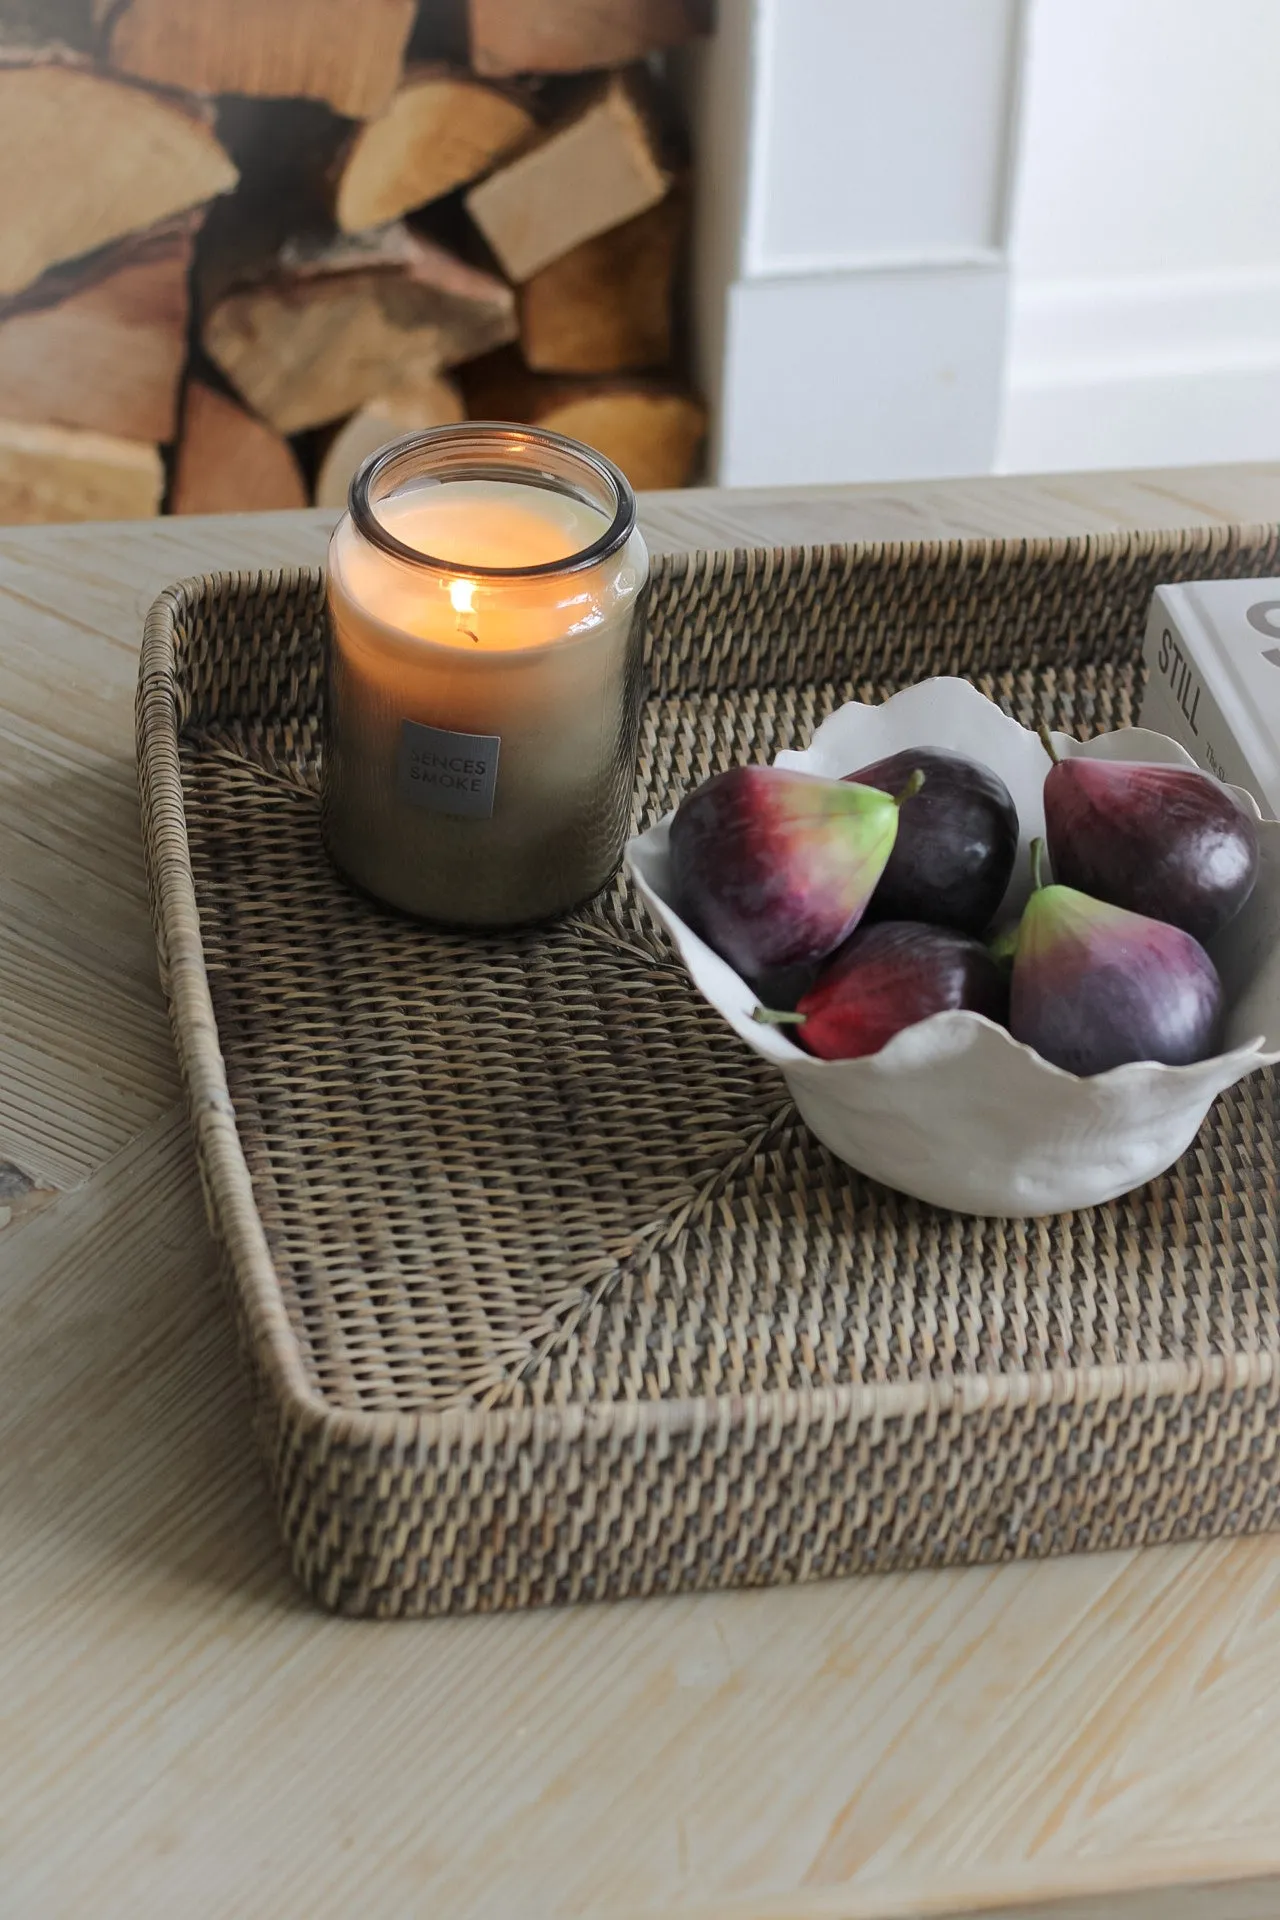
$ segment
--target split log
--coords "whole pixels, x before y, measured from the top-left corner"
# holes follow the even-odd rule
[[[655,207],[568,252],[525,281],[519,296],[520,337],[525,362],[536,371],[597,374],[666,366],[671,356],[674,277],[683,228],[683,199],[672,193]]]
[[[173,514],[252,512],[304,507],[309,504],[307,486],[292,449],[283,437],[206,383],[192,379],[187,389],[169,507]]]
[[[530,137],[536,124],[526,104],[515,96],[446,69],[412,74],[382,114],[357,130],[341,159],[334,198],[335,221],[343,231],[353,232],[386,223],[473,180]]]
[[[706,428],[706,410],[698,399],[663,382],[642,379],[570,380],[529,373],[513,353],[492,354],[461,375],[469,417],[515,421],[541,426],[591,445],[616,463],[637,490],[686,486],[693,476]]]
[[[0,295],[15,293],[33,284],[49,267],[156,224],[234,187],[237,173],[206,120],[183,105],[68,61],[0,63]]]
[[[146,80],[198,93],[310,98],[325,101],[337,112],[356,119],[377,113],[387,104],[401,78],[405,48],[414,22],[416,0],[127,0],[109,23],[109,57],[114,68]]]
[[[621,382],[576,396],[568,396],[542,416],[543,425],[596,447],[616,463],[638,491],[686,487],[693,480],[706,431],[706,408],[691,393]]]
[[[230,293],[211,311],[202,333],[206,351],[252,408],[281,433],[291,433],[345,416],[384,390],[413,386],[516,335],[514,296],[507,285],[401,226],[360,238],[349,238],[313,252],[286,254],[274,279]]]
[[[314,500],[318,507],[340,508],[345,506],[352,477],[365,458],[389,442],[411,431],[448,424],[465,419],[465,410],[457,386],[443,376],[420,388],[381,395],[364,404],[337,432],[321,461]]]
[[[159,513],[164,483],[163,463],[156,447],[121,438],[60,427],[0,420],[0,524],[13,524],[149,518]]]
[[[198,216],[188,215],[144,235],[119,242],[74,265],[53,268],[22,295],[0,307],[0,418],[61,424],[144,442],[165,443],[175,439],[177,400],[187,343],[189,270]]]
[[[646,210],[664,198],[672,182],[659,157],[654,129],[633,79],[616,74],[591,91],[567,119],[552,127],[542,140],[470,190],[464,203],[509,277],[519,283],[576,246]]]
[[[711,0],[469,0],[471,62],[478,73],[495,76],[537,72],[573,72],[626,64],[659,49],[682,43],[711,30]]]
[[[621,469],[636,490],[683,488],[692,480],[706,429],[705,408],[691,394],[639,382],[614,381],[565,392],[539,406],[534,422],[601,451]]]

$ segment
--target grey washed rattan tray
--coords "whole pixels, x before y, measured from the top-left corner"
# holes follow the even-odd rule
[[[549,931],[485,939],[438,931],[378,909],[333,873],[317,833],[323,604],[319,574],[291,572],[187,581],[163,595],[148,620],[138,693],[139,765],[157,941],[211,1221],[222,1248],[284,1539],[300,1580],[326,1607],[382,1617],[774,1581],[1227,1533],[1272,1524],[1280,1502],[1276,1449],[1280,1330],[1275,1078],[1258,1074],[1221,1098],[1189,1154],[1162,1179],[1112,1205],[1047,1221],[970,1221],[897,1196],[836,1164],[798,1122],[780,1081],[718,1022],[620,879],[594,906]],[[715,767],[796,745],[844,698],[874,698],[931,672],[964,673],[1016,715],[1087,733],[1132,721],[1144,609],[1157,580],[1280,571],[1274,529],[1070,540],[694,554],[657,566],[636,817],[646,823]]]

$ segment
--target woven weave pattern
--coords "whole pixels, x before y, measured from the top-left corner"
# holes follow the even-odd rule
[[[140,703],[149,854],[162,957],[195,943],[212,997],[221,1061],[175,994],[175,1017],[215,1226],[225,1242],[284,1524],[300,1574],[329,1605],[386,1614],[755,1580],[1224,1530],[1272,1518],[1273,1361],[1280,1348],[1274,1077],[1257,1074],[1224,1096],[1180,1165],[1122,1202],[1049,1221],[970,1221],[888,1192],[832,1160],[797,1119],[781,1082],[700,1000],[623,882],[555,929],[500,938],[440,932],[379,909],[337,878],[319,844],[317,799],[322,601],[308,575],[198,585],[153,616]],[[1155,580],[1275,568],[1272,539],[1199,537],[689,558],[657,570],[637,815],[645,825],[712,770],[797,745],[845,698],[877,699],[931,672],[963,672],[1019,719],[1088,733],[1132,723],[1142,618]],[[176,882],[194,883],[198,930],[177,910]],[[236,1125],[213,1086],[224,1064]],[[181,820],[187,846],[165,843],[166,824]]]

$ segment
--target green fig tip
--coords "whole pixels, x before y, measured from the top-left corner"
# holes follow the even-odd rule
[[[1061,763],[1061,757],[1054,743],[1050,729],[1047,722],[1042,722],[1038,729],[1038,735],[1046,752],[1055,766]]]
[[[996,964],[1007,970],[1012,965],[1018,942],[1020,923],[1016,922],[1002,928],[986,942],[987,950]]]
[[[752,1018],[757,1023],[769,1026],[804,1025],[808,1016],[799,1013],[770,1009],[758,1004],[753,1012]]]
[[[916,768],[910,775],[901,791],[893,797],[895,806],[900,807],[908,800],[920,792],[925,783],[926,777],[922,769]]]
[[[1030,855],[1033,891],[1038,891],[1044,888],[1047,883],[1044,873],[1045,843],[1044,838],[1036,838],[1031,842]]]

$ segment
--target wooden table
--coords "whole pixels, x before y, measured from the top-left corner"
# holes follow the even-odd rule
[[[307,1609],[284,1574],[206,1238],[146,915],[132,759],[132,702],[139,629],[148,600],[168,579],[210,568],[319,560],[328,517],[300,515],[0,532],[0,1356],[0,1913],[8,1920],[65,1916],[431,1916],[431,1920],[562,1920],[582,1916],[802,1920],[972,1912],[1073,1895],[1062,1915],[1234,1919],[1279,1913],[1280,1763],[1280,1539],[495,1618],[384,1626],[335,1621]],[[655,545],[1112,528],[1280,518],[1280,466],[1215,471],[797,492],[651,496],[643,517]]]

